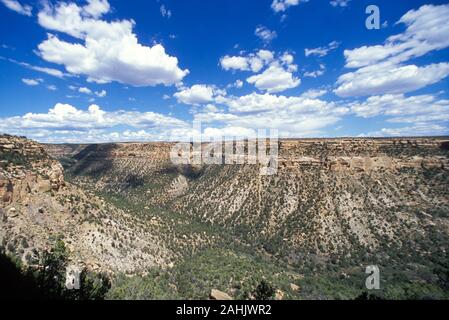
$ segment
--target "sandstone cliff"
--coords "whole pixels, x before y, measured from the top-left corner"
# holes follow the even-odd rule
[[[0,226],[0,241],[4,249],[22,258],[24,262],[31,264],[38,262],[40,252],[51,247],[56,238],[62,238],[70,250],[72,263],[85,265],[92,269],[110,272],[143,272],[149,267],[157,265],[165,266],[169,263],[171,254],[155,236],[149,234],[149,230],[143,230],[136,227],[140,223],[138,219],[118,209],[92,193],[65,182],[61,164],[47,154],[42,146],[28,139],[9,136],[0,136]]]
[[[281,255],[290,263],[298,262],[309,253],[328,259],[332,255],[342,258],[356,248],[374,252],[392,247],[396,250],[428,250],[427,244],[421,248],[422,239],[438,234],[448,237],[449,189],[449,138],[355,139],[325,139],[281,140],[279,144],[279,172],[272,176],[260,176],[258,165],[229,165],[175,166],[170,162],[169,155],[172,144],[164,143],[91,145],[75,156],[76,161],[68,170],[78,184],[109,192],[124,195],[133,202],[149,206],[157,206],[188,217],[224,227],[241,242],[245,242],[271,254]],[[184,245],[189,243],[196,248],[207,243],[220,243],[221,239],[203,234],[185,235]],[[442,247],[444,255],[447,247]]]

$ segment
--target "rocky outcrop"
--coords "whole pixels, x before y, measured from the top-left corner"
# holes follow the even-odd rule
[[[13,186],[11,180],[10,180],[5,177],[0,177],[0,201],[1,201],[6,204],[8,204],[12,202],[12,198]]]
[[[212,289],[210,295],[210,299],[213,300],[225,301],[229,300],[233,300],[233,298],[226,293],[216,289]]]
[[[50,158],[42,147],[33,141],[22,138],[7,136],[0,136],[0,158],[3,164],[0,170],[0,206],[9,204],[14,201],[26,200],[27,196],[31,193],[41,193],[53,191],[58,191],[65,186],[63,168],[59,162]]]
[[[382,139],[325,139],[285,140],[281,141],[279,164],[281,168],[316,167],[322,170],[339,171],[369,172],[379,170],[398,170],[404,168],[412,168],[416,169],[425,168],[449,168],[449,160],[445,154],[444,146],[448,143],[449,139],[444,138]]]
[[[150,230],[134,227],[146,223],[107,203],[90,191],[78,187],[65,181],[63,167],[58,161],[49,156],[41,145],[24,137],[0,136],[0,244],[11,254],[18,256],[27,265],[38,258],[36,255],[52,246],[55,238],[62,237],[70,252],[70,259],[95,271],[136,273],[154,266],[164,267],[172,255]]]

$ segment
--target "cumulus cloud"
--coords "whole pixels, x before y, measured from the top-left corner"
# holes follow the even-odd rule
[[[174,94],[174,96],[179,101],[177,102],[192,105],[198,105],[207,103],[212,101],[218,96],[226,94],[225,91],[218,89],[214,86],[210,86],[201,84],[196,84],[189,88],[185,88],[182,90]]]
[[[432,51],[447,48],[449,45],[449,39],[447,35],[449,32],[449,22],[447,18],[449,14],[449,4],[436,6],[432,5],[425,5],[416,10],[409,11],[395,24],[402,24],[407,27],[405,32],[388,37],[383,45],[365,46],[351,50],[345,50],[346,66],[349,68],[358,68],[378,63],[387,59],[391,63],[401,63],[413,58],[422,56]]]
[[[47,3],[38,15],[39,24],[46,29],[71,35],[80,41],[73,43],[63,40],[56,35],[48,33],[48,38],[38,46],[38,52],[43,59],[50,62],[63,65],[69,73],[77,75],[86,75],[89,81],[100,83],[106,83],[114,81],[135,86],[173,85],[179,82],[188,74],[188,70],[179,69],[177,58],[168,55],[161,44],[156,44],[150,47],[139,43],[137,37],[133,32],[135,22],[131,20],[125,20],[109,22],[101,19],[110,9],[107,0],[90,0],[86,6],[80,6],[74,3],[59,3],[54,6]]]
[[[449,63],[441,63],[437,64],[431,64],[423,67],[419,67],[415,65],[407,65],[403,66],[384,64],[386,65],[377,65],[361,68],[355,72],[347,73],[339,77],[337,83],[338,87],[334,92],[339,96],[343,97],[360,96],[375,95],[391,93],[407,93],[427,86],[434,83],[438,82],[449,75]]]
[[[80,87],[78,90],[78,92],[85,94],[89,94],[88,95],[92,94],[92,92],[89,88],[85,87]]]
[[[247,71],[258,72],[275,58],[273,52],[266,50],[260,50],[257,52],[246,55],[240,56],[230,56],[226,55],[220,59],[220,64],[224,70],[234,70]]]
[[[396,128],[387,128],[376,132],[372,132],[366,135],[383,135],[387,136],[400,135],[406,135],[408,129],[416,128],[416,135],[430,135],[448,133],[449,109],[449,100],[440,99],[436,96],[430,95],[406,96],[402,94],[374,96],[361,102],[345,103],[345,107],[335,102],[327,101],[320,98],[328,92],[324,89],[307,91],[299,96],[288,96],[265,93],[266,94],[253,93],[239,97],[233,96],[225,97],[221,103],[227,106],[228,111],[220,110],[216,108],[205,108],[199,113],[195,114],[195,120],[199,120],[205,123],[213,123],[215,128],[224,128],[228,127],[252,129],[267,128],[279,130],[281,137],[300,137],[319,136],[325,134],[325,129],[332,125],[336,125],[342,118],[348,115],[354,115],[365,118],[381,116],[386,117],[386,122],[392,125],[407,124]]]
[[[187,124],[184,121],[157,113],[151,112],[124,111],[122,110],[109,112],[103,110],[97,105],[90,105],[87,110],[82,110],[68,104],[58,103],[46,113],[28,113],[22,116],[9,117],[0,119],[0,131],[13,134],[26,135],[41,141],[46,141],[51,138],[54,141],[71,141],[76,142],[85,141],[108,141],[108,135],[111,140],[126,140],[131,138],[131,132],[142,132],[142,130],[147,133],[146,138],[150,138],[154,139],[159,136],[167,135],[172,129],[179,128],[186,128]],[[111,131],[124,126],[128,129],[120,131],[115,131],[115,135],[110,135]]]
[[[32,7],[29,5],[22,5],[19,1],[13,0],[0,0],[6,7],[18,13],[23,15],[30,16],[32,15]]]
[[[365,46],[351,50],[345,50],[346,68],[358,68],[358,70],[340,76],[337,82],[336,94],[343,97],[385,94],[390,93],[404,93],[413,91],[438,82],[448,75],[448,63],[437,63],[424,66],[408,65],[404,64],[410,59],[420,57],[432,51],[439,50],[449,47],[449,39],[447,35],[449,31],[449,21],[447,17],[449,13],[449,5],[425,5],[417,9],[408,12],[396,23],[406,25],[406,30],[402,33],[390,36],[383,45]]]
[[[271,41],[277,37],[277,35],[276,31],[272,31],[267,28],[268,27],[262,26],[258,26],[255,31],[255,35],[258,37],[266,44],[270,43]]]
[[[306,57],[311,56],[315,56],[322,57],[326,56],[329,52],[338,48],[340,44],[340,43],[336,41],[332,41],[326,46],[308,49],[307,47],[305,50],[305,55]]]
[[[351,110],[357,115],[366,118],[382,115],[393,117],[389,121],[396,122],[413,122],[418,120],[422,123],[425,118],[428,121],[437,121],[435,120],[445,121],[449,121],[449,100],[439,99],[436,96],[427,94],[407,97],[402,94],[389,94],[385,95],[368,97],[365,101],[351,104]],[[415,117],[420,115],[420,120]]]
[[[380,130],[364,134],[368,136],[412,136],[435,135],[449,134],[449,100],[437,98],[438,96],[428,94],[412,96],[408,97],[402,94],[386,94],[388,95],[373,96],[366,99],[365,101],[350,104],[351,112],[360,117],[367,118],[383,116],[386,122],[398,127],[383,128]]]
[[[259,74],[254,75],[247,78],[247,82],[253,85],[260,90],[272,93],[279,92],[296,87],[301,84],[301,80],[292,74],[297,71],[297,65],[294,64],[294,58],[292,54],[288,52],[284,52],[284,53],[275,57],[274,53],[268,50],[259,50],[258,52],[240,56],[226,56],[220,59],[220,63],[223,69],[228,70],[236,70],[258,72],[265,68],[265,70]]]
[[[205,110],[201,113],[195,114],[195,119],[208,123],[214,123],[218,127],[230,127],[251,129],[255,130],[263,128],[279,130],[281,136],[290,137],[299,137],[317,135],[321,134],[323,129],[339,121],[341,117],[349,112],[348,108],[338,106],[334,103],[314,98],[303,96],[299,96],[289,97],[281,95],[251,93],[251,94],[239,97],[227,97],[221,102],[228,107],[229,112],[212,112]]]
[[[298,78],[294,77],[292,73],[286,70],[278,64],[273,64],[264,71],[263,73],[249,77],[247,80],[248,83],[253,84],[256,88],[272,93],[279,92],[299,86],[302,81]]]
[[[239,97],[229,97],[225,102],[228,106],[230,112],[237,113],[248,113],[272,111],[277,112],[288,110],[300,113],[301,112],[307,113],[308,112],[324,112],[326,113],[335,111],[338,109],[339,112],[344,109],[345,113],[349,110],[346,108],[339,110],[333,102],[326,102],[326,101],[306,96],[292,96],[290,97],[282,95],[277,95],[266,93],[265,94],[251,93],[251,94]]]
[[[87,5],[83,8],[86,13],[94,18],[98,18],[105,14],[109,12],[110,8],[110,6],[108,2],[108,0],[87,0]]]
[[[229,56],[227,55],[223,57],[220,60],[221,67],[225,70],[249,70],[249,66],[248,61],[246,57],[238,56]]]

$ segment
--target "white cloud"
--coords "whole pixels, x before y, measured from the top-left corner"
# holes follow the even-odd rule
[[[248,83],[252,84],[260,90],[266,91],[270,93],[280,92],[289,89],[294,88],[300,85],[301,81],[299,78],[294,77],[292,73],[288,71],[284,70],[284,68],[277,64],[273,64],[264,71],[263,73],[249,77],[247,80]]]
[[[405,65],[406,61],[413,58],[420,57],[434,50],[439,50],[449,47],[449,19],[449,5],[425,5],[416,10],[412,10],[403,15],[397,23],[406,25],[406,30],[402,33],[389,37],[383,45],[365,46],[351,50],[345,50],[346,68],[360,68],[354,72],[347,73],[339,77],[337,84],[336,94],[343,97],[373,95],[392,93],[404,93],[413,91],[435,83],[449,75],[449,63],[437,63],[424,66],[417,66],[413,64]]]
[[[437,82],[441,80],[449,75],[449,63],[440,63],[438,64],[433,64],[422,67],[414,65],[399,66],[386,64],[382,65],[380,64],[359,69],[355,72],[347,73],[339,77],[337,82],[338,88],[333,91],[340,97],[363,96],[393,93],[407,93],[424,87]]]
[[[242,88],[243,86],[243,81],[239,80],[236,80],[235,85],[236,88]]]
[[[329,52],[338,48],[340,44],[340,43],[336,41],[331,41],[327,46],[314,48],[308,49],[307,47],[305,50],[305,55],[306,57],[311,56],[316,56],[321,57],[326,56]]]
[[[329,102],[305,96],[295,96],[289,97],[282,95],[275,95],[267,93],[264,94],[252,93],[251,94],[239,97],[230,97],[225,100],[225,104],[228,106],[231,113],[245,113],[264,112],[271,111],[275,112],[288,111],[296,113],[317,113],[321,112],[326,113],[331,113],[336,112],[340,114],[343,110],[345,114],[348,110],[347,108],[339,109],[333,102]]]
[[[58,103],[46,113],[28,113],[22,116],[9,117],[0,119],[0,132],[5,132],[18,135],[26,135],[37,140],[44,141],[100,142],[105,141],[133,140],[132,132],[146,132],[146,136],[141,139],[149,139],[153,140],[167,136],[171,130],[188,127],[188,124],[178,119],[152,112],[122,111],[114,111],[110,112],[102,110],[98,105],[90,105],[87,110],[81,110],[71,105]],[[109,130],[114,130],[120,126],[129,128],[124,131],[114,133]]]
[[[252,53],[245,56],[230,56],[226,55],[220,59],[220,64],[224,70],[237,70],[246,71],[259,72],[260,70],[274,59],[274,54],[270,51],[262,49],[255,53]]]
[[[30,79],[24,78],[23,77],[22,82],[25,84],[29,86],[36,86],[43,82],[43,79]]]
[[[449,45],[449,37],[446,36],[449,34],[449,21],[447,18],[449,15],[449,4],[436,6],[432,5],[425,5],[416,10],[412,10],[403,15],[396,24],[403,24],[407,26],[405,32],[389,37],[383,45],[365,46],[351,50],[345,50],[344,54],[346,59],[346,67],[351,68],[358,68],[375,64],[384,61],[388,58],[389,63],[399,64],[412,58],[422,56],[432,51],[447,48]]]
[[[268,27],[262,26],[258,26],[255,31],[255,35],[260,38],[263,42],[267,44],[277,37],[277,35],[276,31],[272,31],[267,28]]]
[[[45,4],[44,8],[39,12],[38,17],[39,24],[48,30],[52,30],[68,34],[82,41],[73,43],[62,40],[56,35],[49,34],[47,39],[38,46],[40,56],[47,61],[63,65],[71,74],[88,76],[88,81],[103,83],[115,81],[136,86],[172,85],[178,83],[188,74],[188,70],[181,70],[178,66],[178,59],[166,54],[164,47],[160,44],[156,44],[151,47],[145,46],[139,43],[136,36],[133,32],[134,20],[125,20],[109,22],[99,19],[110,9],[106,1],[92,0],[88,5],[81,7],[74,3],[60,3],[55,6]]]
[[[54,85],[49,85],[48,84],[47,89],[51,91],[56,91],[57,89],[58,88]]]
[[[78,92],[90,95],[91,93],[92,95],[92,90],[86,87],[80,87],[78,90]]]
[[[289,7],[293,6],[297,6],[300,3],[308,2],[308,0],[273,0],[271,7],[276,13],[286,11]]]
[[[440,99],[436,96],[427,94],[407,97],[404,94],[373,96],[362,102],[355,102],[350,105],[351,111],[358,116],[365,118],[380,116],[386,117],[386,122],[392,124],[405,124],[405,126],[392,128],[384,128],[380,130],[364,134],[366,136],[413,136],[436,135],[444,135],[449,133],[449,100]]]
[[[226,55],[220,59],[220,63],[223,69],[226,70],[249,70],[249,67],[248,62],[246,57],[238,56],[230,56]]]
[[[105,14],[109,12],[110,8],[110,6],[108,2],[108,0],[87,0],[88,4],[84,6],[84,10],[86,13],[94,18],[98,18]]]
[[[346,7],[350,1],[351,0],[331,0],[330,3],[331,6],[336,7]]]
[[[372,96],[368,98],[363,102],[358,102],[351,104],[351,111],[357,115],[366,118],[382,115],[394,117],[388,121],[397,122],[413,122],[417,121],[416,116],[420,116],[419,122],[428,121],[432,120],[449,121],[449,100],[439,99],[432,95],[420,95],[407,97],[402,94],[386,94],[388,95]]]
[[[223,57],[220,60],[221,67],[225,70],[248,70],[248,62],[246,58],[244,57],[240,57],[234,56],[232,57],[227,55]]]
[[[228,70],[232,69],[236,70],[258,72],[267,67],[262,73],[248,77],[246,81],[261,90],[273,93],[274,92],[279,92],[296,87],[301,83],[301,80],[292,74],[297,71],[297,67],[294,63],[294,58],[292,54],[288,52],[284,52],[284,53],[275,57],[274,53],[268,50],[258,50],[260,51],[243,56],[226,56],[220,59],[220,62],[223,69]]]
[[[243,81],[239,80],[236,80],[234,84],[232,85],[236,88],[242,88],[243,86]]]
[[[174,96],[179,101],[177,102],[192,105],[198,105],[207,103],[213,101],[217,96],[227,94],[223,91],[218,89],[213,86],[211,86],[200,84],[196,84],[189,88],[185,88],[182,90],[174,94]]]
[[[288,137],[298,137],[319,135],[323,133],[322,129],[339,121],[341,117],[349,112],[348,108],[340,107],[333,103],[317,99],[304,96],[288,97],[281,95],[263,94],[254,93],[239,97],[227,97],[222,101],[229,109],[228,113],[220,111],[219,112],[207,110],[201,113],[195,114],[195,119],[207,123],[213,122],[217,128],[225,128],[229,127],[251,129],[256,130],[260,128],[274,129],[278,129],[281,136]]]
[[[319,90],[311,89],[302,94],[301,97],[311,99],[315,99],[320,97],[326,94],[327,92],[327,90],[323,89]]]
[[[107,91],[105,90],[97,91],[93,91],[92,89],[85,87],[78,87],[71,85],[69,85],[69,89],[71,90],[75,90],[81,93],[88,95],[96,95],[96,96],[101,98],[106,97],[107,93]],[[96,99],[92,98],[91,97],[91,101],[93,101]]]
[[[216,128],[208,127],[204,129],[203,136],[204,139],[209,139],[213,138],[222,140],[220,139],[223,137],[238,137],[247,138],[256,137],[257,135],[256,131],[253,129],[243,127],[231,126],[225,126],[227,127],[220,128]]]
[[[417,125],[395,128],[384,128],[378,131],[373,132],[366,134],[360,135],[363,136],[386,137],[396,136],[394,137],[409,137],[424,136],[428,136],[449,135],[449,129],[447,126],[435,124],[415,124]]]
[[[29,5],[22,5],[19,1],[13,0],[0,0],[6,7],[18,13],[23,15],[30,16],[32,15],[32,7]]]

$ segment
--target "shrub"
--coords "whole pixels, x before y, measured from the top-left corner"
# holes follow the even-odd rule
[[[257,287],[253,294],[256,300],[272,300],[275,294],[275,290],[273,286],[271,284],[264,280],[263,279]]]

